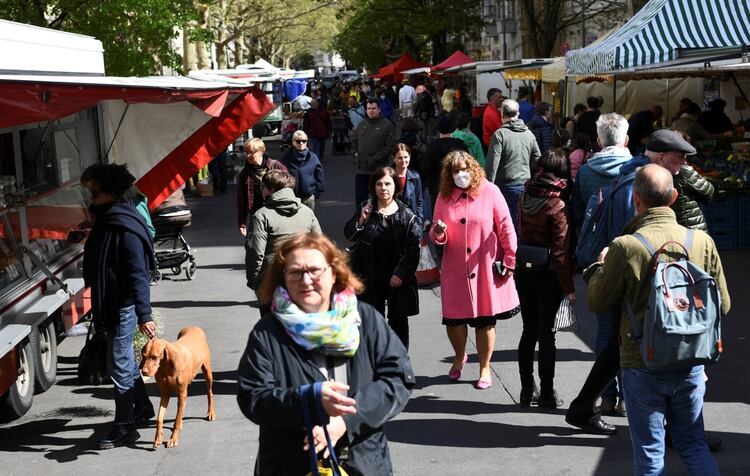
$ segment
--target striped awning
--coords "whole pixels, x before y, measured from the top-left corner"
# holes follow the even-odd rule
[[[750,45],[750,2],[746,0],[651,0],[619,30],[600,43],[577,50],[569,51],[566,55],[566,70],[569,75],[604,73],[677,59],[678,49],[728,48]]]

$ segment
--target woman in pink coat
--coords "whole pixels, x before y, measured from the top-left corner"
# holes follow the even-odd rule
[[[467,325],[475,329],[480,368],[479,379],[476,384],[477,389],[486,389],[492,385],[490,363],[495,341],[495,325],[497,320],[510,318],[521,311],[513,277],[516,261],[516,236],[507,205],[498,187],[487,181],[480,165],[467,152],[455,151],[448,154],[443,162],[439,194],[433,216],[434,225],[430,233],[433,242],[444,247],[441,274],[441,295],[444,325],[455,354],[454,361],[448,375],[451,380],[458,380],[468,357],[465,351],[468,332]]]

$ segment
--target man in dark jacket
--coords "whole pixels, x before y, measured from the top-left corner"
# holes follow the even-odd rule
[[[370,177],[377,168],[389,165],[392,151],[395,144],[395,132],[393,123],[387,119],[381,117],[379,104],[377,100],[367,100],[366,118],[356,127],[353,139],[355,151],[354,157],[356,170],[355,181],[355,208],[360,206],[368,197],[368,190]]]
[[[643,144],[643,140],[649,137],[655,130],[654,123],[662,117],[663,111],[660,105],[655,105],[648,109],[635,113],[629,120],[629,135],[630,139],[628,147],[630,148],[632,154],[636,155]]]
[[[285,166],[278,161],[270,158],[265,154],[266,148],[261,138],[252,138],[245,142],[244,149],[247,158],[247,162],[238,176],[236,201],[237,205],[236,219],[238,228],[243,236],[247,235],[247,226],[249,219],[263,204],[263,198],[260,188],[262,177],[270,170],[288,170]]]
[[[440,178],[442,167],[442,162],[446,155],[455,150],[460,150],[468,152],[466,145],[461,139],[453,138],[451,135],[454,130],[453,123],[445,116],[439,119],[437,128],[438,132],[438,138],[432,141],[428,146],[421,161],[421,168],[420,173],[422,181],[427,187],[430,194],[431,204],[431,210],[434,210],[435,203],[438,195]]]
[[[676,215],[677,223],[687,228],[709,231],[703,214],[700,205],[711,201],[714,194],[714,187],[709,181],[698,173],[689,164],[683,164],[678,173],[674,178],[674,186],[678,193],[677,199],[671,206]]]
[[[415,115],[418,120],[420,125],[420,129],[423,141],[427,143],[431,141],[433,137],[436,119],[435,118],[435,107],[430,93],[424,85],[420,85],[416,87],[417,98],[415,110]]]
[[[109,435],[99,441],[99,448],[103,450],[119,446],[138,438],[136,424],[154,417],[154,411],[135,362],[133,339],[137,325],[148,337],[154,337],[156,332],[150,304],[150,273],[156,266],[152,244],[145,220],[123,196],[135,181],[125,165],[109,164],[95,164],[83,173],[89,178],[85,185],[91,194],[92,202],[89,208],[94,217],[94,223],[84,249],[83,274],[86,286],[91,288],[92,311],[96,328],[104,330],[107,342],[107,367],[114,385],[115,414],[113,427]]]
[[[552,107],[549,103],[543,102],[538,102],[535,108],[535,115],[526,123],[527,127],[531,130],[535,137],[541,153],[545,152],[551,147],[552,133],[554,127],[551,122],[552,118]]]
[[[600,115],[600,106],[598,98],[593,96],[587,98],[587,103],[586,110],[579,115],[577,120],[575,132],[576,134],[581,133],[585,134],[593,140],[597,135],[596,121],[597,121]]]
[[[294,179],[296,184],[294,190],[295,195],[299,198],[303,204],[314,210],[316,200],[325,190],[325,176],[322,165],[317,155],[307,148],[308,138],[305,132],[299,130],[294,132],[292,139],[294,147],[288,151],[281,159],[281,163],[286,167],[290,174]]]
[[[331,136],[332,128],[332,121],[325,107],[321,106],[318,99],[311,100],[311,108],[306,111],[303,121],[303,129],[306,133],[309,139],[309,149],[322,160],[324,160],[326,142],[327,138]]]

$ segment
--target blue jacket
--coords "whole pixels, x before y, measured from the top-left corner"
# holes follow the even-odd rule
[[[417,223],[420,231],[422,230],[423,220],[423,189],[421,179],[419,173],[410,169],[407,169],[406,181],[404,189],[402,192],[402,202],[410,208],[417,218]]]
[[[318,199],[321,193],[325,191],[325,177],[322,165],[317,155],[309,150],[305,150],[305,155],[301,156],[293,147],[280,160],[283,165],[287,168],[289,173],[295,178],[295,195],[301,199],[305,199],[313,195]]]
[[[91,206],[90,209],[95,217],[94,225],[84,247],[83,275],[86,286],[91,288],[92,296],[92,309],[95,319],[103,323],[108,330],[114,330],[119,323],[119,310],[134,304],[139,325],[152,320],[150,298],[150,273],[156,266],[151,238],[145,221],[132,204],[119,202],[109,206]]]
[[[535,109],[534,105],[527,100],[522,100],[518,102],[519,106],[519,113],[518,117],[526,123],[528,123],[535,113]]]
[[[551,144],[552,133],[554,126],[548,121],[536,113],[526,125],[531,130],[535,137],[541,153],[543,153],[550,148]]]
[[[611,146],[603,149],[595,154],[579,169],[571,199],[571,208],[574,225],[579,229],[582,225],[586,208],[589,198],[603,188],[610,186],[619,173],[622,166],[633,158],[626,147],[617,147]]]
[[[611,226],[609,230],[610,234],[607,241],[611,242],[615,238],[621,235],[626,224],[636,215],[636,211],[632,196],[633,181],[620,188],[613,197],[612,207],[613,213]],[[651,163],[650,159],[644,155],[637,155],[621,166],[620,173],[612,184],[615,184],[624,177],[635,172],[637,168]]]
[[[381,113],[381,115],[387,119],[391,119],[393,113],[393,109],[390,103],[387,99],[383,100],[378,100]]]

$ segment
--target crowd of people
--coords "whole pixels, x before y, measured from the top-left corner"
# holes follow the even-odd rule
[[[244,414],[261,427],[256,474],[298,474],[309,468],[308,451],[323,452],[329,439],[349,474],[389,473],[390,464],[383,424],[403,409],[415,384],[409,357],[409,318],[420,310],[416,275],[424,242],[428,237],[440,257],[441,317],[454,356],[445,376],[451,381],[460,380],[467,361],[468,327],[474,328],[479,366],[478,391],[493,386],[491,364],[498,322],[521,315],[523,330],[517,349],[521,405],[553,410],[566,405],[555,389],[555,314],[564,300],[576,304],[573,276],[579,270],[575,252],[591,199],[616,183],[608,238],[610,244],[585,271],[589,307],[597,314],[596,363],[566,414],[566,422],[591,433],[610,434],[616,431],[600,415],[628,415],[637,474],[658,474],[664,467],[664,421],[690,473],[719,474],[703,435],[702,398],[705,387],[702,365],[663,373],[646,370],[621,305],[626,299],[642,322],[646,302],[643,269],[650,256],[627,235],[637,231],[657,241],[684,241],[685,226],[697,230],[690,253],[715,278],[722,293],[722,313],[728,312],[730,303],[718,253],[706,230],[698,203],[712,198],[712,187],[686,161],[696,150],[689,142],[700,126],[712,135],[725,134],[720,118],[722,103],[713,102],[705,127],[691,102],[676,118],[672,130],[658,128],[662,110],[657,105],[626,119],[618,113],[601,114],[602,98],[589,98],[561,128],[554,125],[551,104],[531,101],[524,90],[517,100],[504,98],[500,89],[489,89],[479,137],[470,128],[471,106],[464,87],[438,96],[431,86],[406,83],[397,92],[387,84],[374,88],[357,85],[318,89],[309,106],[314,117],[292,135],[292,148],[276,160],[268,156],[262,138],[245,141],[246,163],[237,180],[237,228],[245,238],[247,285],[255,291],[261,305],[261,319],[253,330],[240,364],[238,401]],[[316,201],[327,190],[323,161],[329,132],[319,108],[346,107],[352,126],[355,208],[343,231],[351,246],[342,252],[323,233],[316,217]],[[138,273],[154,265],[141,257],[151,254],[147,237],[125,191],[133,182],[124,174],[123,185],[110,191],[108,177],[94,174],[88,186],[95,200],[95,237],[121,233],[116,220],[125,220],[130,231],[123,242]],[[111,297],[94,285],[93,297],[111,328],[132,336],[137,322],[150,336],[154,331],[140,286],[129,295]],[[116,393],[118,430],[109,438],[117,444],[143,410],[131,364],[113,339],[113,375],[122,375]],[[108,240],[88,242],[84,272],[89,283],[110,266]],[[303,430],[303,408],[316,410],[311,442]],[[534,372],[534,356],[538,345],[538,384]]]

